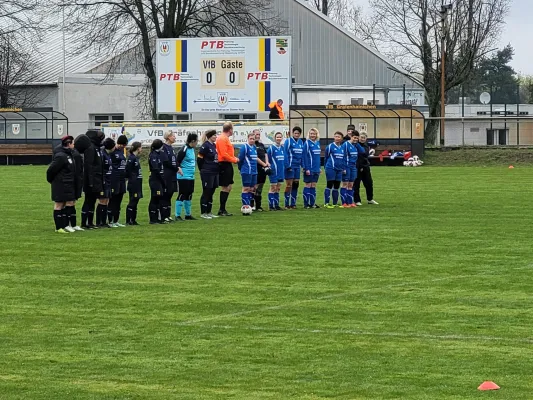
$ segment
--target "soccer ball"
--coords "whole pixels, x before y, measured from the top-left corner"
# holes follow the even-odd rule
[[[249,205],[244,205],[241,207],[241,211],[243,215],[248,215],[252,214],[253,211],[251,206]]]

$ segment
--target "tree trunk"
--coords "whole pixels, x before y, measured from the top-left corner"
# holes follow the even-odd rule
[[[425,140],[427,145],[435,145],[437,142],[437,137],[439,133],[440,121],[436,119],[430,119],[427,123],[425,130]],[[429,117],[440,117],[440,99],[438,98],[438,94],[432,94],[431,97],[429,93],[427,94],[429,109]]]

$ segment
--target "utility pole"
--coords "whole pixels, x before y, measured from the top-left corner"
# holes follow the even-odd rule
[[[444,145],[445,129],[445,85],[446,83],[445,76],[446,68],[445,70],[446,56],[446,41],[448,34],[448,26],[447,21],[448,11],[452,9],[452,4],[450,4],[441,6],[441,106],[440,133],[440,144]]]

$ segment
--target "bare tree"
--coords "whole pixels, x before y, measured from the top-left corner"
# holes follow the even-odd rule
[[[31,83],[36,81],[36,74],[37,68],[35,60],[27,49],[22,49],[19,43],[8,35],[4,36],[0,36],[0,107],[30,107],[35,105],[41,98],[43,94],[31,87]]]
[[[492,50],[504,23],[504,18],[508,11],[509,0],[455,0],[444,25],[442,22],[442,0],[370,0],[370,4],[373,9],[373,24],[379,33],[376,39],[379,49],[405,68],[411,74],[421,76],[420,82],[426,90],[426,99],[431,117],[440,117],[440,87],[442,38],[444,43],[446,72],[445,77],[445,93],[468,80],[477,63]],[[426,129],[426,139],[431,143],[435,143],[439,120],[430,120]]]
[[[38,12],[41,5],[38,0],[0,0],[0,36],[12,35],[19,36],[24,32],[31,30],[35,31],[39,28],[42,22],[42,14]]]
[[[38,0],[0,0],[0,107],[23,106],[32,106],[36,104],[42,95],[34,88],[26,86],[30,83],[36,81],[37,67],[36,58],[34,57],[36,44],[39,40],[39,36],[43,27],[42,6]]]
[[[262,0],[64,0],[57,0],[58,9],[64,8],[68,27],[76,41],[80,43],[80,51],[90,50],[93,56],[118,61],[122,53],[129,49],[133,51],[139,50],[142,58],[142,64],[150,85],[152,103],[151,107],[153,118],[157,118],[155,107],[156,91],[156,77],[154,61],[156,38],[198,37],[207,36],[240,36],[261,35],[277,33],[277,19],[272,10],[270,3]],[[110,70],[116,69],[115,62],[108,62]]]
[[[367,23],[364,17],[362,7],[358,6],[354,0],[327,0],[327,9],[323,9],[325,5],[323,0],[306,0],[309,4],[329,17],[335,22],[353,34],[358,38],[370,45],[370,46],[375,47],[374,40],[374,32],[373,25]]]

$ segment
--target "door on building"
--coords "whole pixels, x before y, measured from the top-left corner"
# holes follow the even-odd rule
[[[487,129],[487,145],[507,145],[507,139],[508,129]]]

